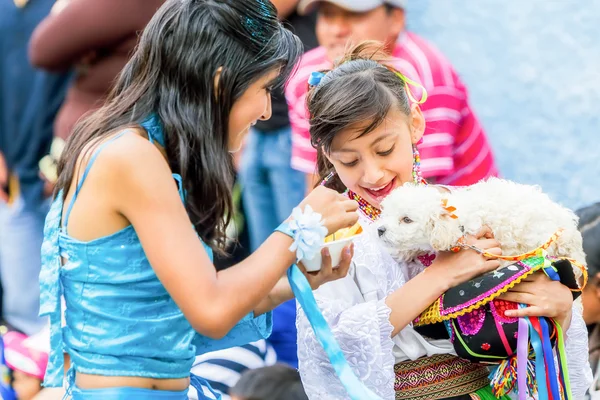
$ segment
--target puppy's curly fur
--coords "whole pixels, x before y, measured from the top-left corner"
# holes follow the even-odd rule
[[[516,255],[528,252],[542,245],[560,228],[565,229],[561,237],[547,250],[552,256],[573,258],[585,265],[585,256],[582,246],[582,237],[577,228],[578,218],[572,211],[554,202],[536,186],[525,185],[506,180],[492,178],[471,186],[462,188],[453,188],[450,193],[441,187],[407,184],[395,190],[382,202],[382,214],[376,226],[381,240],[397,260],[410,260],[424,253],[448,250],[455,245],[464,234],[475,234],[484,226],[491,228],[495,238],[499,241],[504,255]],[[443,199],[447,199],[447,206],[454,206],[456,219],[443,207]]]

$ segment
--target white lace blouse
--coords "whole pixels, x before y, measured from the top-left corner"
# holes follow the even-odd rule
[[[406,283],[405,277],[413,277],[422,267],[416,264],[401,265],[395,262],[380,245],[373,232],[367,229],[355,242],[354,262],[347,277],[324,285],[314,292],[317,302],[341,347],[348,362],[359,379],[384,400],[394,400],[394,365],[401,361],[439,354],[453,353],[453,347],[449,340],[427,340],[414,330],[412,326],[408,326],[395,336],[391,337],[393,328],[389,321],[390,308],[385,303],[385,297]],[[321,346],[318,342],[302,309],[298,307],[297,321],[299,369],[309,400],[336,400],[349,399]],[[587,329],[582,317],[582,309],[579,301],[574,304],[572,321],[566,335],[566,352],[574,400],[581,399],[591,383],[592,376],[588,361],[588,342]],[[361,224],[366,227],[370,222],[361,216]]]

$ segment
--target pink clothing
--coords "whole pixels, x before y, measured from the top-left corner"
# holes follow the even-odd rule
[[[421,105],[427,124],[423,140],[419,147],[422,171],[424,178],[436,178],[437,183],[453,185],[469,185],[489,176],[498,176],[498,172],[489,142],[478,120],[470,107],[466,88],[449,62],[441,53],[430,44],[415,34],[406,32],[400,37],[392,54],[395,67],[408,77],[421,83],[427,91],[428,97],[427,101]],[[288,104],[290,121],[292,128],[292,165],[295,169],[308,173],[316,173],[316,151],[310,144],[309,124],[306,106],[307,80],[311,72],[331,68],[331,62],[327,59],[325,47],[319,47],[304,54],[297,71],[286,87],[286,97]],[[418,89],[411,87],[416,98],[420,97]]]
[[[14,371],[19,371],[43,381],[48,361],[48,352],[38,349],[31,341],[27,336],[15,331],[11,331],[5,334],[3,338],[5,345],[4,354],[7,366]]]

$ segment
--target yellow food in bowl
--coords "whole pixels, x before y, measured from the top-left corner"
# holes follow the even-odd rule
[[[354,226],[347,228],[342,229],[338,231],[333,234],[326,237],[324,242],[331,242],[342,239],[351,237],[352,236],[360,234],[363,231],[361,225],[357,222]]]

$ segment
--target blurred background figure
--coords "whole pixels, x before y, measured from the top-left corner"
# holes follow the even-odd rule
[[[44,339],[50,339],[43,333],[39,333],[30,337],[15,331],[11,331],[6,333],[0,338],[3,351],[3,367],[7,367],[10,378],[9,384],[2,382],[2,389],[4,392],[2,400],[8,400],[12,394],[14,400],[34,400],[42,390],[42,384],[48,361],[49,347],[49,342]]]
[[[232,388],[230,392],[232,400],[309,400],[303,388],[298,371],[286,365],[279,364],[272,366],[246,371],[236,385]]]
[[[44,191],[44,185],[39,175],[38,163],[49,151],[52,138],[52,124],[57,111],[64,97],[64,92],[69,80],[69,74],[50,74],[37,71],[30,65],[27,55],[28,42],[36,25],[49,13],[54,0],[1,0],[0,5],[0,256],[0,280],[3,288],[2,303],[2,317],[10,327],[31,335],[42,328],[44,321],[38,317],[39,305],[39,290],[38,277],[41,262],[40,257],[44,220],[48,207],[47,198],[49,193]]]
[[[218,351],[212,352],[196,357],[191,373],[206,379],[213,389],[217,392],[222,395],[222,400],[232,400],[229,394],[231,388],[237,384],[240,379],[248,370],[261,368],[270,366],[276,363],[277,357],[273,348],[268,342],[264,340],[259,341],[240,346]],[[189,396],[190,400],[195,400],[198,398],[193,387],[190,387]]]
[[[165,0],[57,0],[52,13],[40,23],[33,35],[30,45],[30,59],[33,66],[50,71],[65,71],[75,67],[76,72],[73,84],[69,89],[64,103],[55,121],[54,134],[64,139],[68,137],[75,123],[86,113],[99,107],[107,94],[114,79],[124,66],[137,42],[138,35]]]
[[[256,250],[282,221],[289,216],[293,208],[305,197],[305,175],[291,167],[291,129],[285,97],[282,88],[274,88],[271,94],[272,110],[272,117],[265,121],[258,121],[247,137],[239,167],[239,178],[242,189],[244,210],[247,223],[251,251]],[[278,361],[297,367],[295,317],[295,300],[291,300],[275,309],[273,313],[273,332],[268,340],[276,350]],[[296,11],[298,0],[272,0],[278,11],[279,18],[286,21],[289,29],[299,36],[307,50],[316,47],[315,26],[315,15],[300,16]]]
[[[594,376],[594,380],[589,394],[591,399],[600,399],[600,386],[598,382],[600,371],[600,255],[600,203],[596,203],[576,211],[580,219],[579,224],[579,228],[582,233],[584,248],[588,270],[589,280],[587,285],[584,289],[581,297],[583,304],[583,318],[588,326],[589,336],[589,341],[590,363]]]

